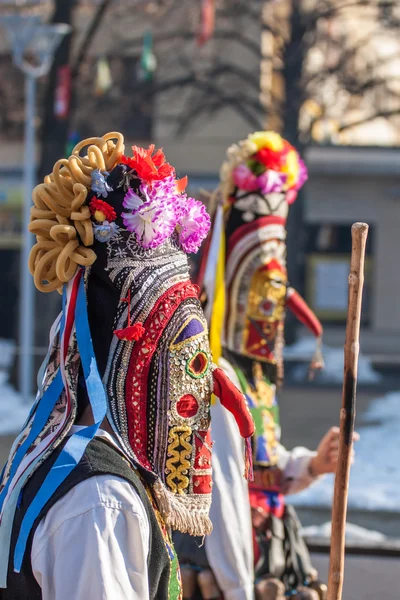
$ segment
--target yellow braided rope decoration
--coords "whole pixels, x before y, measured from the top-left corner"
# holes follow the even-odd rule
[[[192,430],[190,426],[175,426],[170,430],[168,439],[169,443],[167,451],[170,458],[166,462],[166,466],[170,472],[166,479],[167,484],[173,493],[183,494],[185,489],[189,486],[189,479],[186,475],[189,471],[191,465],[187,458],[191,457],[192,447],[189,441]],[[183,451],[176,450],[178,446],[183,446]],[[178,484],[174,483],[177,479]]]
[[[111,132],[103,136],[85,139],[75,146],[70,157],[56,161],[52,173],[44,178],[44,182],[34,188],[32,196],[34,206],[31,209],[31,221],[28,230],[36,235],[36,242],[31,251],[29,261],[29,269],[34,278],[35,285],[41,292],[50,292],[58,290],[74,276],[78,266],[90,266],[96,259],[96,253],[90,248],[94,240],[90,211],[85,202],[92,183],[91,174],[93,170],[111,171],[120,160],[124,152],[124,139],[121,133]],[[81,156],[81,151],[87,148],[87,155]]]

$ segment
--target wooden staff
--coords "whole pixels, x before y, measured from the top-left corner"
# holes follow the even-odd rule
[[[356,393],[359,347],[359,336],[363,286],[364,280],[364,268],[365,250],[368,231],[368,225],[364,223],[354,223],[352,227],[352,247],[349,280],[348,307],[344,353],[344,378],[342,394],[342,407],[340,413],[340,431],[338,461],[334,489],[329,575],[328,582],[328,600],[341,600],[344,575],[345,533],[349,479],[351,462],[355,416]]]

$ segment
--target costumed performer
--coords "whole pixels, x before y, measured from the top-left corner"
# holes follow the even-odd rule
[[[203,284],[206,300],[205,312],[209,322],[211,347],[214,359],[246,396],[256,425],[256,432],[253,439],[254,481],[248,484],[240,479],[243,469],[239,441],[230,418],[222,413],[217,404],[212,406],[214,447],[213,498],[211,512],[215,526],[212,535],[206,539],[204,550],[198,549],[187,536],[176,535],[176,548],[182,566],[184,589],[194,590],[197,581],[206,598],[222,597],[228,600],[250,600],[256,591],[258,598],[283,599],[288,593],[299,599],[325,599],[326,586],[317,580],[317,574],[312,567],[308,551],[299,532],[299,523],[293,508],[285,505],[284,496],[302,491],[323,474],[336,470],[339,429],[333,427],[323,438],[316,452],[299,447],[289,452],[281,445],[277,391],[283,379],[284,319],[288,309],[317,337],[317,348],[311,364],[312,369],[322,368],[321,343],[322,325],[298,293],[288,283],[286,268],[286,221],[290,204],[294,202],[298,191],[307,179],[307,169],[294,147],[273,131],[252,133],[247,139],[228,149],[226,162],[222,165],[220,185],[216,195],[218,202],[212,231],[200,270],[199,283]]]
[[[186,178],[177,181],[175,172],[160,150],[133,147],[133,156],[125,156],[123,136],[115,132],[81,141],[68,158],[57,161],[51,174],[33,191],[30,230],[36,237],[29,264],[37,288],[44,292],[63,291],[63,308],[51,331],[49,351],[38,377],[38,397],[22,430],[13,445],[0,480],[0,599],[9,600],[166,599],[182,598],[179,566],[170,535],[172,528],[202,537],[212,530],[209,514],[212,482],[210,424],[210,400],[213,389],[234,414],[243,436],[249,439],[255,428],[244,397],[211,361],[207,326],[198,297],[198,288],[190,282],[186,254],[197,251],[210,226],[205,206],[185,194]]]

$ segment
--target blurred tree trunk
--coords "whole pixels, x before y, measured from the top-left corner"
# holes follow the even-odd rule
[[[65,36],[56,53],[54,59],[47,81],[44,101],[42,109],[43,113],[42,126],[40,137],[41,147],[41,157],[38,172],[38,181],[42,180],[44,176],[51,172],[56,158],[64,155],[66,142],[68,135],[70,116],[70,112],[68,108],[63,115],[58,115],[55,108],[57,88],[60,80],[60,74],[64,68],[70,71],[70,58],[72,46],[73,32]],[[72,26],[74,10],[76,6],[76,0],[70,0],[68,3],[63,0],[56,0],[55,5],[55,9],[52,18],[52,23],[66,23]],[[71,91],[69,87],[69,96]]]
[[[303,66],[306,51],[304,37],[306,32],[302,19],[301,0],[284,0],[278,7],[270,0],[266,0],[262,11],[261,60],[260,78],[261,98],[266,114],[266,127],[277,130],[301,153],[303,149],[299,134],[299,118],[304,95],[302,88]],[[289,283],[303,294],[304,264],[303,242],[304,236],[304,194],[300,192],[295,203],[290,206],[287,228],[287,264]],[[296,319],[288,312],[285,328],[286,343],[291,344],[296,341]],[[277,71],[274,64],[274,56],[277,49],[277,45],[281,45],[282,57],[282,69]],[[278,104],[280,108],[278,115],[272,108]],[[275,18],[279,19],[279,27]]]
[[[37,181],[42,181],[47,174],[51,173],[55,162],[59,158],[65,156],[73,113],[76,103],[76,84],[79,77],[80,67],[85,58],[96,33],[108,8],[111,4],[111,0],[103,0],[95,10],[73,64],[71,59],[74,34],[73,28],[69,35],[65,36],[55,54],[53,63],[47,79],[43,103],[40,108],[42,113],[42,125],[39,135],[40,147],[41,151],[37,177]],[[35,365],[34,372],[36,373],[46,353],[50,328],[61,308],[61,296],[56,292],[45,294],[36,292],[35,301]],[[51,23],[65,23],[73,26],[74,11],[79,5],[79,0],[55,0]],[[17,377],[18,365],[16,361],[11,374],[12,384],[17,385]],[[60,104],[64,103],[64,108]]]
[[[44,176],[51,172],[56,157],[63,156],[69,123],[68,115],[62,118],[58,117],[55,110],[56,92],[56,86],[63,69],[69,69],[70,56],[72,41],[72,32],[64,37],[55,54],[53,63],[47,79],[43,105],[37,108],[42,112],[42,126],[38,136],[40,144],[41,152],[37,177],[37,181],[43,180]],[[47,350],[40,351],[41,348],[46,348],[48,344],[49,329],[60,309],[61,303],[59,293],[44,294],[35,291],[35,304],[34,343],[35,347],[34,360],[34,378]],[[72,25],[73,13],[76,4],[75,0],[56,0],[51,21],[53,23],[64,23]],[[18,384],[18,366],[19,354],[10,373],[10,380],[17,388]],[[35,389],[34,381],[31,389]]]
[[[303,150],[299,135],[300,110],[304,100],[302,81],[305,56],[304,38],[306,33],[301,16],[301,2],[297,0],[290,0],[290,12],[288,22],[288,39],[285,46],[283,66],[284,100],[282,119],[282,134],[301,154]],[[304,249],[305,227],[305,210],[304,206],[305,196],[304,191],[300,190],[297,199],[290,207],[287,225],[287,266],[289,282],[300,294],[304,294],[305,260]],[[288,313],[285,326],[285,336],[287,344],[293,344],[296,340],[297,321],[293,315]]]
[[[38,175],[39,182],[48,174],[52,172],[54,162],[59,158],[65,156],[70,130],[70,126],[76,104],[76,92],[80,69],[96,33],[112,0],[103,0],[95,10],[76,55],[75,61],[70,60],[73,40],[73,33],[65,37],[57,52],[48,78],[43,110],[43,122],[41,134],[41,157]],[[61,308],[61,298],[58,292],[47,294],[37,293],[36,328],[36,346],[40,348],[47,348],[49,331],[52,324]],[[72,24],[74,11],[79,5],[79,0],[56,0],[52,21]],[[67,77],[64,91],[67,95],[64,99],[67,109],[64,113],[56,110],[61,77]],[[44,356],[37,356],[36,366],[38,369]]]
[[[64,156],[69,131],[70,117],[71,84],[70,79],[70,64],[73,35],[73,29],[70,34],[65,36],[55,54],[53,63],[47,79],[43,104],[41,108],[42,114],[42,125],[39,137],[41,152],[37,180],[42,181],[45,176],[52,172],[54,162],[60,157]],[[36,292],[35,329],[35,345],[37,349],[46,348],[48,344],[48,337],[50,327],[61,308],[61,297],[57,292],[46,294]],[[72,26],[74,10],[77,5],[76,0],[56,0],[51,21],[55,23],[66,23]],[[55,106],[60,100],[56,95],[60,93],[60,87],[63,88],[64,96],[62,100],[65,104],[64,112]],[[35,354],[35,367],[34,372],[36,373],[44,357],[45,352]]]

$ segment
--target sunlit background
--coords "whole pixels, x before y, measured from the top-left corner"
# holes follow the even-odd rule
[[[323,322],[326,369],[313,384],[307,384],[307,365],[314,348],[305,331],[289,320],[287,329],[286,386],[281,395],[283,440],[287,447],[315,445],[328,426],[338,422],[343,365],[343,349],[347,302],[347,281],[351,247],[350,228],[355,220],[370,223],[362,323],[357,425],[361,435],[350,487],[349,542],[361,552],[373,546],[375,555],[400,553],[400,545],[392,538],[400,538],[400,391],[400,275],[400,1],[378,0],[108,0],[0,1],[0,281],[0,457],[4,462],[12,438],[26,416],[36,388],[34,376],[46,354],[48,331],[61,306],[59,294],[29,296],[32,281],[20,271],[21,249],[32,243],[23,227],[24,177],[33,176],[39,181],[50,172],[56,159],[68,153],[79,139],[119,129],[125,135],[126,145],[154,143],[162,148],[181,176],[188,174],[190,192],[206,201],[218,182],[218,172],[227,147],[256,129],[275,128],[302,152],[309,169],[310,179],[291,210],[288,228],[288,276]],[[311,539],[328,540],[333,480],[328,478],[293,499]],[[352,563],[354,580],[376,572],[363,593],[351,589],[351,571],[347,581],[346,600],[396,597],[393,587],[396,559],[355,558]],[[43,22],[68,24],[49,52],[48,72],[32,74],[43,56],[34,43],[24,49],[23,65],[13,53],[19,20],[35,18]],[[28,289],[28,301],[21,301],[21,289]],[[33,76],[36,88],[29,94],[29,81]]]

